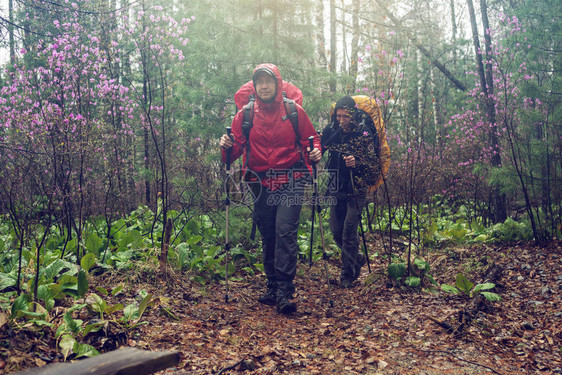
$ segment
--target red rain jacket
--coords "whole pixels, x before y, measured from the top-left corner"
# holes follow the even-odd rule
[[[253,126],[250,132],[250,158],[247,165],[247,156],[244,152],[247,141],[242,132],[243,110],[239,110],[232,123],[232,132],[235,142],[232,150],[231,161],[235,160],[243,154],[243,165],[257,173],[287,170],[301,159],[301,154],[295,143],[296,135],[290,120],[287,118],[283,120],[287,115],[283,102],[282,92],[287,85],[282,79],[278,67],[272,64],[262,64],[255,68],[254,72],[261,68],[267,68],[275,73],[277,81],[277,87],[275,99],[270,103],[263,103],[256,94],[254,106]],[[308,137],[314,136],[314,148],[320,148],[320,139],[304,109],[297,102],[300,141],[305,163],[310,171],[310,160],[306,151],[309,146]],[[265,186],[275,186],[282,183],[287,182],[286,175],[275,173],[275,182],[268,178],[262,178],[261,183]],[[226,162],[226,151],[222,149],[222,159]],[[246,92],[249,88],[246,84],[240,89]],[[240,91],[236,96],[240,97]]]

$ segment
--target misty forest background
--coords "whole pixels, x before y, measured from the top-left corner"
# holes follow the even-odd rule
[[[184,1],[118,0],[7,0],[2,5],[0,32],[4,61],[0,77],[0,287],[2,306],[10,310],[12,318],[40,319],[27,304],[34,300],[48,312],[60,295],[85,296],[89,274],[111,268],[128,269],[135,260],[169,269],[188,271],[200,282],[223,279],[225,254],[224,170],[217,143],[236,111],[232,96],[250,77],[254,66],[265,61],[278,65],[284,79],[298,86],[304,93],[304,107],[319,133],[329,123],[330,105],[342,95],[367,95],[376,99],[381,108],[391,152],[391,167],[383,185],[372,196],[363,224],[386,238],[401,238],[421,256],[424,249],[444,242],[479,243],[522,240],[540,243],[559,238],[562,227],[562,128],[561,27],[562,3],[558,0],[414,0],[410,1],[332,0],[211,0]],[[251,205],[241,202],[231,209],[231,273],[260,270],[259,239],[251,239]],[[303,213],[300,239],[303,258],[308,255],[309,216]]]

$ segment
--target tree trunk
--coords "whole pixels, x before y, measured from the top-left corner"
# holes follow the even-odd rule
[[[486,116],[489,124],[489,140],[492,149],[491,163],[492,167],[501,167],[501,157],[497,134],[497,127],[495,109],[493,101],[493,83],[491,67],[491,63],[487,60],[486,65],[488,71],[485,71],[481,48],[479,38],[474,8],[472,0],[467,0],[471,23],[478,74],[485,103]],[[492,193],[492,202],[494,209],[493,215],[494,222],[503,222],[507,217],[506,196],[501,191],[500,186],[494,186]],[[485,28],[486,51],[491,51],[491,37],[488,32],[489,26],[487,15],[487,10],[485,0],[481,0],[482,21]]]
[[[167,262],[169,247],[170,240],[173,227],[172,219],[168,218],[165,223],[164,232],[162,237],[161,252],[159,262],[160,260],[160,268],[163,276],[167,276]]]
[[[279,15],[278,6],[279,2],[273,2],[272,10],[273,21],[272,25],[273,41],[273,55],[274,61],[277,65],[280,62],[279,57],[279,25],[278,27],[279,19]]]
[[[360,0],[353,0],[352,5],[352,24],[353,29],[351,51],[350,62],[350,66],[349,73],[352,79],[350,90],[350,94],[354,94],[356,90],[356,86],[358,69],[358,63],[359,41],[360,29],[359,20]]]
[[[455,0],[450,0],[451,18],[452,31],[453,61],[453,65],[456,65],[457,61],[457,24],[456,19],[455,4]]]
[[[328,64],[326,56],[324,30],[324,4],[323,0],[317,1],[316,14],[316,21],[317,27],[316,36],[317,46],[316,44],[317,52],[317,56],[319,68],[323,70],[327,69]]]
[[[423,70],[423,60],[421,54],[416,52],[417,62],[416,67],[417,85],[416,89],[417,97],[417,129],[416,133],[417,137],[416,140],[418,144],[421,144],[423,138],[424,122],[424,93]]]
[[[339,7],[340,13],[340,19],[338,23],[341,25],[341,33],[342,37],[341,46],[342,56],[340,60],[341,61],[340,72],[347,72],[347,62],[349,57],[347,53],[348,51],[347,44],[347,32],[346,13],[343,11],[343,0],[341,0],[342,2],[341,6]]]
[[[143,124],[143,134],[144,156],[144,165],[147,175],[150,168],[150,150],[149,152],[150,138],[148,124]],[[143,99],[145,110],[149,110],[150,105],[149,100],[149,84],[147,75],[143,73]],[[151,201],[151,195],[150,178],[146,175],[144,179],[145,191],[145,204],[150,207]],[[143,69],[145,69],[148,63],[146,53],[141,52],[141,57]],[[142,10],[145,11],[145,4],[144,0],[142,2]],[[143,29],[144,27],[144,21],[143,19]]]
[[[335,78],[336,74],[336,68],[337,46],[337,42],[336,27],[337,23],[336,16],[336,9],[335,0],[330,0],[330,60],[329,69],[332,76],[330,79],[330,93],[336,93],[337,83]]]
[[[431,67],[430,72],[431,96],[432,104],[433,118],[433,122],[435,137],[435,145],[440,155],[441,155],[441,132],[442,128],[439,123],[439,113],[438,115],[439,107],[436,92],[436,87],[434,73],[434,71]]]
[[[9,12],[9,23],[8,27],[9,37],[9,48],[10,62],[12,68],[16,63],[15,47],[14,30],[13,23],[14,25],[14,15],[13,0],[9,0],[8,4]]]

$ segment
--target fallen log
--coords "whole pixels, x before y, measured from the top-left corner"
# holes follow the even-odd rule
[[[106,353],[93,357],[71,363],[67,363],[63,362],[30,369],[15,374],[18,375],[80,375],[84,374],[95,375],[145,375],[154,373],[179,364],[180,358],[179,353],[170,351],[162,352],[155,352],[142,350],[134,348],[125,348]]]

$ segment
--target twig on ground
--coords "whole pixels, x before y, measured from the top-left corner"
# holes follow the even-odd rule
[[[242,363],[243,363],[244,359],[242,359],[237,362],[233,364],[223,368],[216,374],[219,375],[225,372],[226,371],[233,369]]]
[[[485,368],[491,371],[496,374],[500,375],[504,375],[503,374],[488,366],[472,361],[464,359],[448,351],[440,350],[425,350],[417,349],[419,350],[426,353],[440,353],[449,355],[461,361],[468,363]]]

